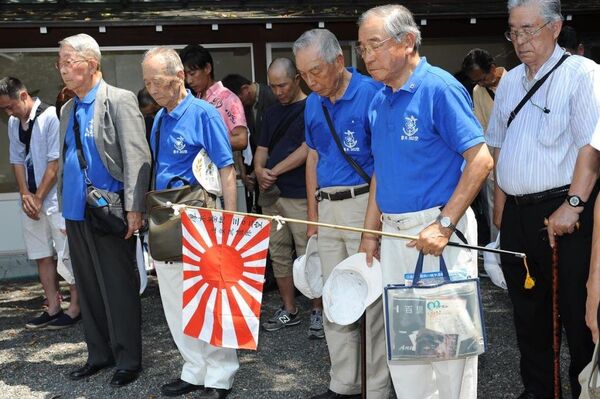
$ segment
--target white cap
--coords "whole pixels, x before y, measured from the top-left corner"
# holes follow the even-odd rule
[[[484,252],[483,256],[484,260],[484,268],[487,274],[491,280],[493,284],[497,286],[506,290],[507,286],[502,270],[500,266],[500,255],[495,253],[489,252]],[[496,249],[500,249],[500,234],[498,234],[496,241],[488,244],[486,248]]]
[[[323,284],[321,262],[318,252],[317,239],[317,235],[314,235],[309,238],[306,249],[306,254],[298,257],[293,264],[293,278],[296,288],[309,299],[319,298],[322,296]]]
[[[367,307],[377,300],[382,295],[382,276],[380,263],[374,258],[371,268],[366,265],[366,253],[358,253],[347,258],[336,266],[327,280],[323,289],[323,304],[326,317],[332,322],[341,325],[350,325],[359,319]]]
[[[203,187],[206,191],[217,196],[222,196],[222,191],[219,170],[209,157],[205,149],[201,149],[199,153],[196,156],[192,164],[192,170],[196,179]]]

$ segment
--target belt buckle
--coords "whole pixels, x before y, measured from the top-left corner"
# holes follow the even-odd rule
[[[317,190],[315,193],[315,198],[317,202],[321,202],[323,199],[322,193],[321,190]]]

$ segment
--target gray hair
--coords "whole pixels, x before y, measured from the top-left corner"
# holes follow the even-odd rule
[[[391,4],[379,6],[370,9],[363,13],[358,20],[359,27],[368,19],[372,17],[382,18],[384,30],[389,36],[393,37],[396,41],[400,42],[407,33],[413,34],[415,38],[415,51],[421,46],[421,34],[412,14],[407,8],[401,5]]]
[[[160,58],[164,63],[164,70],[167,75],[175,76],[179,72],[184,71],[184,67],[180,57],[178,53],[174,49],[164,46],[160,46],[151,49],[146,52],[143,57],[142,64],[148,60],[149,58],[156,57]]]
[[[294,80],[298,73],[295,63],[290,59],[286,57],[280,57],[282,58],[277,58],[272,61],[268,68],[268,71],[278,68],[282,70],[286,73],[286,76],[293,80]]]
[[[338,56],[343,54],[341,47],[337,38],[332,32],[326,29],[313,29],[303,33],[294,43],[293,50],[295,56],[299,50],[313,47],[318,49],[320,58],[326,62],[326,63],[333,64]]]
[[[563,17],[561,13],[561,0],[508,0],[507,7],[509,12],[513,9],[518,7],[525,6],[537,5],[540,11],[540,15],[544,21],[551,22],[562,21]]]
[[[87,58],[91,58],[97,61],[99,66],[101,62],[101,55],[100,48],[98,44],[94,38],[89,35],[81,33],[76,35],[67,37],[59,42],[59,47],[67,46],[71,47],[79,54]]]

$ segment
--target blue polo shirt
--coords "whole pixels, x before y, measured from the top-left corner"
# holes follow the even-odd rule
[[[371,154],[371,131],[368,119],[368,107],[373,97],[382,86],[372,79],[359,73],[353,68],[347,68],[353,74],[344,96],[332,104],[330,100],[315,93],[309,95],[306,102],[305,115],[306,142],[309,147],[317,151],[319,157],[317,167],[317,181],[320,188],[335,186],[352,186],[366,183],[343,156],[333,139],[322,109],[322,104],[327,107],[335,128],[346,153],[352,157],[363,169],[369,175],[373,174],[373,158]]]
[[[258,146],[268,148],[274,134],[279,130],[281,125],[287,122],[290,117],[297,115],[291,123],[281,138],[272,149],[265,166],[266,168],[271,169],[290,155],[301,146],[305,139],[305,128],[303,110],[304,112],[306,100],[302,100],[288,105],[283,105],[279,103],[275,103],[267,109],[262,125],[262,132],[257,143]],[[306,197],[305,163],[289,171],[282,174],[277,177],[276,184],[281,192],[281,197],[301,199]]]
[[[206,101],[195,98],[188,90],[188,95],[169,113],[163,108],[157,114],[152,128],[151,139],[151,145],[156,165],[156,189],[160,190],[167,188],[167,184],[176,176],[186,180],[192,185],[198,184],[192,170],[193,159],[203,147],[213,162],[219,169],[233,164],[233,156],[226,128],[219,112]],[[160,124],[160,132],[158,158],[156,152],[155,140],[158,124]],[[172,187],[182,186],[182,182],[176,182]]]
[[[484,142],[483,130],[472,112],[473,106],[467,91],[453,76],[441,69],[430,65],[423,56],[409,79],[400,90],[393,92],[390,87],[384,87],[374,98],[369,111],[369,118],[373,134],[372,145],[377,183],[376,201],[381,211],[385,213],[402,213],[419,211],[446,204],[454,191],[461,176],[461,167],[464,160],[462,153],[474,146]]]
[[[74,107],[79,125],[80,134],[84,156],[88,165],[87,174],[92,184],[96,187],[113,192],[117,192],[123,189],[123,183],[112,177],[102,161],[94,139],[98,132],[94,132],[94,112],[96,96],[100,82],[82,99],[74,97]],[[65,143],[62,198],[63,202],[63,217],[68,220],[79,221],[85,220],[86,186],[84,175],[80,167],[77,156],[75,138],[73,130],[73,113],[69,117],[65,139]]]

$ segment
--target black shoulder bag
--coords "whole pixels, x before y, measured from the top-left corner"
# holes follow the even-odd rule
[[[341,143],[334,126],[329,113],[325,105],[322,105],[323,112],[324,114],[332,136],[338,148],[346,160],[355,170],[367,184],[370,184],[371,180],[369,176],[354,159],[349,156],[345,151]]]
[[[527,93],[515,108],[510,114],[507,124],[507,129],[511,124],[514,119],[522,108],[555,70],[570,56],[566,52],[560,59],[552,68],[549,72],[546,73],[541,79],[537,81],[534,85]],[[545,114],[551,112],[545,108],[544,110]]]
[[[83,152],[79,124],[76,117],[76,107],[73,108],[73,131],[75,138],[77,156],[79,164],[85,178],[85,183],[87,188],[85,214],[85,219],[94,231],[101,234],[118,236],[124,238],[128,230],[128,226],[124,206],[123,189],[118,192],[113,192],[101,189],[94,186],[88,176],[87,171],[88,166]]]

